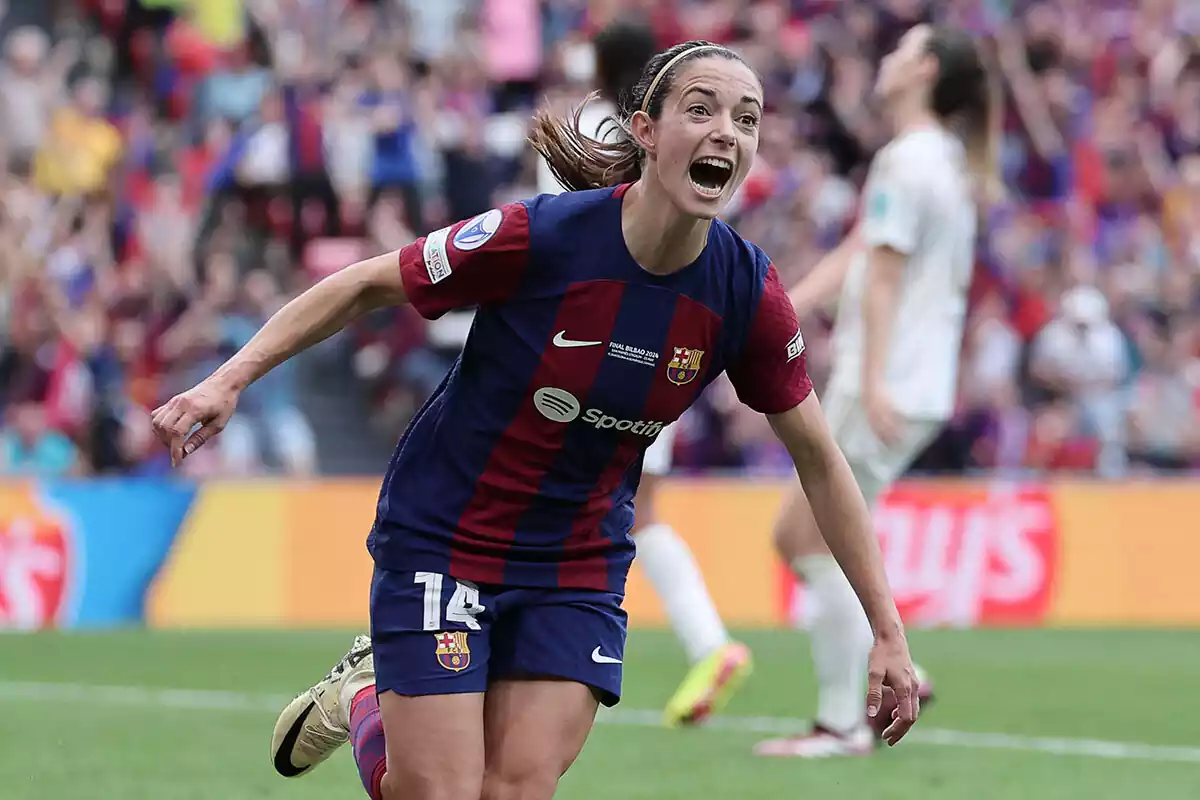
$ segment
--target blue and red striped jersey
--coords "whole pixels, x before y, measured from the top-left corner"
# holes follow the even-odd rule
[[[620,225],[624,187],[538,197],[509,205],[430,234],[400,251],[399,264],[408,301],[430,320],[454,308],[478,307],[461,357],[400,439],[385,476],[368,545],[377,564],[391,570],[436,572],[478,583],[530,587],[592,588],[622,593],[635,548],[630,535],[643,452],[664,427],[678,418],[719,374],[727,372],[742,402],[764,414],[780,413],[798,405],[811,391],[797,318],[767,255],[718,220],[712,224],[701,258],[669,276],[643,271],[627,250]]]

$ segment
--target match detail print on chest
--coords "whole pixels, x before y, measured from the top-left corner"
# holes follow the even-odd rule
[[[676,419],[693,401],[704,381],[702,376],[710,366],[715,335],[720,326],[711,323],[716,317],[702,306],[679,302],[676,294],[655,289],[624,287],[619,298],[603,296],[612,286],[604,286],[596,299],[617,301],[605,314],[595,307],[577,309],[580,313],[558,315],[543,353],[543,376],[550,380],[539,389],[535,404],[544,416],[555,421],[573,420],[593,412],[602,423],[610,422],[617,432],[634,432],[641,420],[649,431]],[[583,391],[566,391],[571,383]]]

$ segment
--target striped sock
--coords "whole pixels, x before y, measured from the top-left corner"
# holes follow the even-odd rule
[[[357,692],[351,703],[350,728],[353,751],[363,785],[372,800],[382,800],[382,781],[386,771],[386,748],[383,725],[375,686],[373,684]]]

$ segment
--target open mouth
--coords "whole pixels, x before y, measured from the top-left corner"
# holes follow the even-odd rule
[[[711,156],[701,158],[693,162],[689,168],[689,178],[694,189],[702,195],[714,198],[721,195],[726,185],[733,176],[733,163],[727,158]]]

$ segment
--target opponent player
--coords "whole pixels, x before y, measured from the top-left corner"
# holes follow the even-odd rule
[[[176,463],[217,434],[234,410],[240,391],[276,365],[372,308],[409,302],[426,317],[477,304],[475,322],[458,362],[403,435],[384,477],[368,546],[376,564],[371,590],[371,639],[360,639],[329,675],[288,705],[278,720],[272,743],[274,765],[284,775],[302,774],[351,737],[363,785],[371,797],[392,800],[548,799],[588,737],[599,704],[618,702],[626,627],[620,601],[634,546],[629,534],[643,451],[716,375],[727,371],[743,402],[765,414],[790,452],[832,551],[857,591],[876,632],[869,703],[877,707],[888,684],[901,699],[887,739],[896,742],[917,719],[916,680],[865,502],[811,392],[795,313],[766,255],[715,219],[753,164],[762,104],[762,84],[738,56],[721,46],[691,41],[650,60],[621,119],[627,135],[606,145],[582,136],[574,123],[545,114],[536,117],[533,142],[572,192],[505,206],[329,276],[278,312],[247,345],[205,381],[156,410],[153,423]]]
[[[633,531],[638,563],[661,602],[692,667],[665,708],[664,721],[668,726],[700,724],[723,707],[752,669],[751,652],[741,643],[732,641],[710,595],[704,579],[687,543],[670,525],[657,517],[657,494],[661,478],[671,471],[676,424],[665,426],[645,452],[638,491]],[[593,139],[613,141],[622,135],[620,127],[606,121],[617,116],[622,93],[630,92],[657,48],[654,33],[647,25],[620,20],[601,30],[593,40],[597,89],[579,108],[579,129]],[[564,190],[543,158],[538,163],[538,191],[557,195]]]
[[[952,413],[968,289],[972,272],[978,196],[995,192],[994,137],[996,107],[988,74],[975,43],[963,32],[921,25],[910,30],[881,64],[876,90],[895,131],[895,139],[877,154],[865,187],[863,216],[854,233],[790,292],[801,315],[842,291],[833,343],[833,371],[824,400],[830,425],[870,506],[935,437]],[[875,741],[860,694],[872,633],[851,585],[823,541],[824,524],[810,510],[812,494],[798,485],[785,506],[776,529],[777,550],[808,587],[815,606],[811,624],[811,647],[818,683],[818,705],[814,728],[809,735],[760,743],[759,754],[807,757],[863,755],[873,752]],[[929,700],[929,685],[921,684],[921,699]]]

